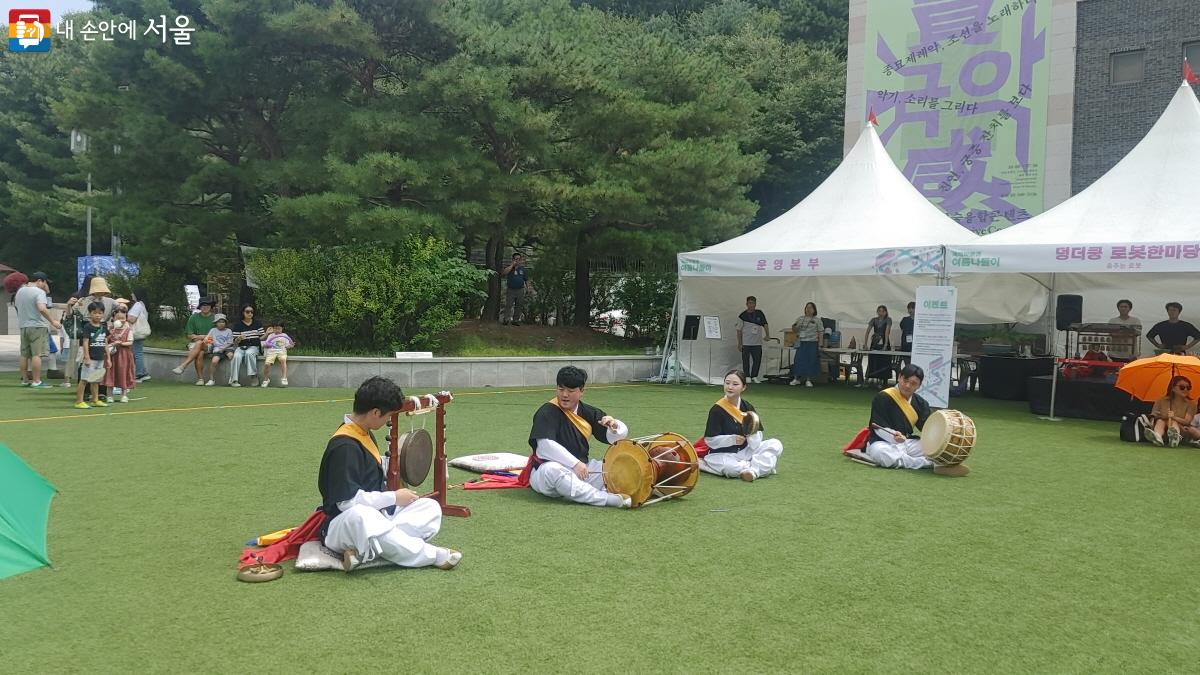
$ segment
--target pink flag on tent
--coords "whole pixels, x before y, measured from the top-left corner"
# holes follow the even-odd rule
[[[1200,83],[1200,78],[1190,65],[1186,57],[1184,61],[1183,71],[1184,77],[1187,82],[1192,85]]]

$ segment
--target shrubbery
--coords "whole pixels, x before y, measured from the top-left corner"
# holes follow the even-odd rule
[[[480,294],[479,287],[486,274],[458,256],[453,245],[437,239],[413,237],[392,247],[354,246],[312,250],[277,249],[256,251],[247,257],[246,268],[256,284],[260,317],[283,319],[287,331],[307,346],[330,349],[387,352],[402,350],[430,350],[439,346],[444,333],[462,319],[463,297]]]
[[[631,337],[649,337],[659,340],[663,339],[669,326],[675,296],[677,281],[676,272],[672,269],[657,271],[650,271],[627,276],[614,292],[615,306],[626,310],[625,335]]]

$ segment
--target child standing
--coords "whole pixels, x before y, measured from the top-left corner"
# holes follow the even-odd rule
[[[108,342],[109,363],[106,369],[103,383],[108,389],[107,403],[114,403],[114,390],[120,389],[120,402],[129,403],[128,392],[136,386],[134,367],[132,328],[127,319],[127,308],[123,305],[118,305],[114,311],[109,326]]]
[[[231,361],[233,357],[234,341],[232,330],[228,327],[227,316],[219,313],[214,316],[214,327],[210,329],[205,338],[206,345],[205,350],[210,369],[208,380],[203,383],[207,386],[214,386],[216,373],[221,360]],[[197,381],[198,386],[201,381]]]
[[[107,327],[103,322],[104,304],[98,301],[93,301],[87,305],[88,322],[81,327],[79,346],[82,356],[82,364],[77,391],[77,398],[74,408],[87,409],[91,407],[84,401],[86,388],[90,388],[92,405],[99,407],[108,407],[106,403],[99,396],[99,384],[104,375],[104,369],[108,365],[107,336]]]
[[[276,320],[269,323],[263,343],[266,348],[265,355],[265,365],[261,385],[264,388],[269,386],[271,367],[277,359],[281,365],[282,376],[280,382],[281,386],[288,387],[287,349],[294,346],[295,342],[289,335],[284,332],[284,326],[282,321]]]

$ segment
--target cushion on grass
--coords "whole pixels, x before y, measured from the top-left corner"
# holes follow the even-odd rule
[[[295,562],[295,570],[300,571],[343,570],[343,564],[341,555],[326,547],[319,540],[312,540],[302,544]],[[376,558],[375,560],[361,564],[355,569],[362,569],[392,564],[383,558]]]
[[[500,471],[520,471],[526,464],[529,456],[505,452],[477,454],[457,457],[450,460],[449,464],[454,467],[477,473],[486,473]]]

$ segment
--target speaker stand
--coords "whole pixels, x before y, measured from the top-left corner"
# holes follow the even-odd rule
[[[1054,415],[1055,409],[1057,382],[1057,376],[1059,365],[1057,361],[1057,357],[1052,349],[1052,383],[1050,403],[1049,416],[1039,416],[1040,420],[1055,422],[1063,421]]]

